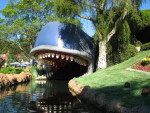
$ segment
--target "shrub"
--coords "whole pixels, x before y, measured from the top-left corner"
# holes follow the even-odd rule
[[[22,72],[25,72],[25,70],[20,67],[19,67],[14,70],[16,70],[16,74],[18,74]]]
[[[107,60],[109,65],[111,65],[123,62],[123,61],[127,60],[132,57],[136,55],[138,52],[135,46],[130,44],[126,47],[127,48],[123,50],[119,50],[119,49],[112,53],[111,54],[109,53]]]
[[[25,70],[20,67],[16,68],[12,67],[6,67],[2,69],[1,69],[0,73],[9,74],[18,74],[22,72],[25,72]]]
[[[46,73],[46,70],[42,68],[37,68],[37,71],[39,75],[42,75]]]
[[[13,67],[4,67],[6,68],[2,68],[0,72],[0,73],[9,74],[15,74],[16,72],[15,68]]]
[[[143,44],[141,47],[141,51],[146,50],[150,50],[150,41],[149,43]]]
[[[31,74],[35,77],[37,77],[38,73],[37,72],[36,66],[32,66],[30,69]]]

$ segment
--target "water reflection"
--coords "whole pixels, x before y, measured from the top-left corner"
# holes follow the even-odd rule
[[[100,113],[100,111],[96,109],[92,109],[94,108],[92,107],[82,103],[75,97],[74,97],[69,93],[68,88],[67,81],[58,81],[54,80],[56,81],[39,81],[22,84],[10,87],[11,88],[6,88],[2,90],[0,90],[0,113],[33,113],[31,112],[38,113]]]

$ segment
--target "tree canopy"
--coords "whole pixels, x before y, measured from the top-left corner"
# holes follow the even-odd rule
[[[8,45],[12,46],[17,47],[19,51],[24,53],[28,58],[29,56],[29,52],[33,47],[33,45],[38,34],[42,26],[46,24],[50,21],[63,21],[75,24],[79,26],[81,26],[80,18],[91,21],[92,22],[96,32],[95,36],[96,38],[99,42],[99,51],[98,66],[99,68],[103,68],[107,66],[106,59],[106,53],[107,49],[106,44],[113,36],[117,31],[119,24],[122,24],[122,21],[127,20],[128,25],[129,24],[133,22],[134,22],[140,26],[142,25],[141,20],[139,16],[139,8],[143,1],[146,1],[144,0],[21,0],[17,2],[14,0],[9,0],[9,1],[6,6],[1,12],[5,17],[5,20],[1,19],[0,20],[0,24],[2,27],[0,28],[3,32],[0,35],[1,38],[5,39],[5,41],[9,42]],[[132,28],[131,30],[131,37],[132,35]],[[122,27],[125,29],[128,27]],[[143,14],[143,18],[145,13]]]

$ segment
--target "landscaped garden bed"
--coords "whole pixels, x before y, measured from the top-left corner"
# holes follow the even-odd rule
[[[29,69],[24,70],[20,69],[19,69],[15,71],[16,70],[11,67],[7,67],[9,68],[4,68],[4,69],[0,71],[0,88],[2,88],[16,84],[25,82],[30,81],[30,80],[32,77],[31,72],[30,74]]]
[[[150,54],[135,64],[131,66],[132,69],[141,70],[141,71],[150,72]]]

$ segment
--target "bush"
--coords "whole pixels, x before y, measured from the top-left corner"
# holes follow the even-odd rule
[[[131,57],[135,56],[138,52],[135,46],[130,44],[129,44],[127,48],[126,50],[125,48],[124,57],[126,57],[126,60],[130,58]]]
[[[125,50],[121,52],[123,53],[120,54],[120,61],[122,62],[129,59],[130,58],[135,56],[138,52],[135,46],[130,44],[129,44]]]
[[[25,72],[25,70],[20,67],[19,67],[14,70],[16,70],[16,74],[18,74],[22,72]]]
[[[36,66],[32,66],[30,69],[31,74],[35,77],[39,76],[38,75],[37,71]]]
[[[46,73],[46,70],[42,68],[37,68],[38,75],[42,75]]]
[[[149,43],[143,44],[141,47],[141,51],[146,50],[150,50],[150,41]]]
[[[18,74],[22,72],[25,72],[25,70],[19,67],[18,68],[10,67],[6,67],[2,69],[1,69],[0,73],[9,74]]]
[[[110,52],[107,57],[108,58],[110,59],[107,59],[108,63],[108,66],[123,62],[123,61],[127,60],[132,57],[136,55],[138,52],[135,46],[130,44],[125,48],[127,49],[123,50],[117,50],[110,54]]]

